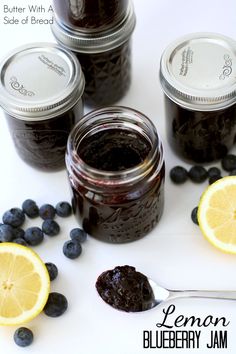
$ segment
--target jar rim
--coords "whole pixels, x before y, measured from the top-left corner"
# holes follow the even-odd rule
[[[0,64],[0,104],[5,111],[16,118],[29,121],[41,121],[64,113],[75,105],[81,97],[83,93],[85,85],[85,81],[79,61],[74,54],[54,43],[40,42],[26,44],[16,48],[7,54]],[[44,90],[46,84],[47,90]]]
[[[228,37],[218,33],[204,32],[197,32],[188,34],[172,42],[164,51],[161,58],[159,76],[163,91],[174,102],[183,107],[194,110],[203,111],[211,111],[229,107],[235,103],[236,95],[236,78],[235,74],[236,64],[236,41]]]
[[[126,13],[122,20],[114,26],[106,30],[94,32],[86,31],[86,29],[80,30],[82,29],[66,26],[55,14],[53,23],[51,27],[52,32],[58,42],[63,46],[77,52],[89,54],[93,54],[108,51],[118,47],[127,41],[130,37],[134,30],[136,23],[136,18],[132,1],[129,0]]]
[[[85,115],[73,128],[68,138],[66,157],[67,170],[73,174],[73,171],[78,172],[84,177],[92,183],[102,186],[107,186],[115,184],[117,186],[126,185],[132,183],[137,183],[145,177],[149,175],[153,168],[154,161],[158,158],[158,165],[156,169],[156,174],[159,173],[164,162],[163,151],[162,144],[155,127],[151,120],[139,111],[123,106],[112,106],[95,110]],[[113,127],[115,124],[122,128],[122,124],[126,123],[130,119],[136,119],[137,123],[132,122],[126,126],[129,130],[133,129],[140,133],[142,128],[141,129],[142,119],[144,122],[145,128],[149,129],[149,133],[153,134],[151,142],[150,140],[150,135],[145,137],[151,144],[151,148],[146,157],[142,162],[133,167],[125,169],[121,171],[105,171],[92,167],[80,158],[77,152],[74,142],[79,129],[83,127],[89,120],[103,117],[103,120],[96,126],[102,126],[104,129],[104,119],[107,114],[106,123]],[[95,128],[93,120],[87,127]]]

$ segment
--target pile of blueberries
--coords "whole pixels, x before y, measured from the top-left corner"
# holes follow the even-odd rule
[[[196,165],[191,167],[188,172],[183,166],[177,166],[173,167],[170,171],[170,179],[176,184],[182,184],[189,180],[196,183],[200,183],[205,182],[208,178],[208,183],[211,184],[222,178],[222,170],[217,167],[211,167],[208,169],[200,165]],[[236,155],[232,154],[227,154],[221,161],[221,166],[223,170],[227,172],[229,176],[236,176]],[[195,207],[191,213],[191,218],[194,223],[198,225],[197,215],[198,207]]]
[[[63,218],[72,215],[72,206],[67,202],[63,201],[58,203],[55,207],[50,204],[44,204],[39,208],[35,201],[31,199],[26,199],[23,203],[21,208],[11,208],[4,213],[2,219],[3,223],[0,224],[0,242],[12,242],[31,247],[40,244],[43,240],[45,235],[53,237],[59,234],[60,230],[60,226],[54,219],[56,215]],[[79,228],[75,228],[70,231],[70,240],[66,241],[63,246],[63,252],[66,257],[72,259],[79,257],[82,251],[81,243],[87,239],[87,235],[85,231]],[[56,292],[51,292],[44,308],[44,312],[47,316],[54,317],[59,317],[68,309],[68,302],[66,298],[63,294]],[[21,327],[14,332],[14,340],[16,344],[22,347],[25,347],[31,344],[33,340],[33,333],[29,328]],[[42,227],[30,227],[25,230],[21,228],[25,221],[25,217],[34,218],[39,217],[43,218]],[[58,268],[54,263],[48,262],[45,265],[48,271],[51,282],[58,276]]]

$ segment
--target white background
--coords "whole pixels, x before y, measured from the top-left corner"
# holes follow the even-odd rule
[[[69,230],[77,225],[73,216],[66,220],[58,220],[61,225],[61,235],[53,239],[46,239],[44,243],[34,248],[45,261],[55,262],[59,269],[59,276],[52,284],[52,290],[62,292],[67,296],[69,303],[68,311],[58,319],[48,318],[43,313],[27,325],[33,330],[35,337],[34,343],[28,348],[22,349],[15,345],[12,338],[15,328],[0,328],[0,353],[8,354],[25,353],[40,354],[59,353],[104,354],[183,353],[197,352],[204,354],[212,352],[206,346],[210,336],[210,330],[221,330],[221,326],[204,328],[186,328],[193,330],[202,330],[199,349],[192,350],[188,349],[143,349],[142,336],[143,329],[157,331],[156,323],[162,321],[163,317],[162,311],[166,304],[145,313],[128,314],[117,311],[105,304],[98,296],[94,286],[97,276],[103,271],[118,265],[129,264],[166,287],[177,289],[236,289],[236,256],[222,253],[209,244],[203,237],[198,228],[190,219],[191,210],[197,205],[200,196],[207,184],[197,185],[189,182],[180,187],[171,184],[168,176],[170,168],[177,164],[191,167],[178,159],[171,151],[166,140],[163,98],[158,78],[160,56],[165,47],[174,39],[189,32],[205,31],[218,32],[236,39],[235,2],[231,0],[201,0],[195,1],[177,0],[134,0],[137,24],[133,38],[133,76],[131,88],[126,96],[118,103],[138,109],[152,119],[156,126],[164,145],[167,175],[165,187],[165,207],[164,214],[159,224],[151,234],[137,242],[123,245],[110,245],[89,238],[83,248],[83,253],[79,259],[73,261],[64,257],[62,250],[63,241],[68,239]],[[39,205],[47,202],[54,204],[61,200],[70,200],[70,194],[65,170],[55,173],[41,172],[30,167],[17,156],[7,128],[3,113],[0,112],[0,216],[7,209],[13,206],[20,206],[25,198],[34,198]],[[203,319],[209,315],[216,317],[225,316],[230,323],[228,327],[228,348],[224,350],[216,349],[214,353],[236,353],[236,309],[235,302],[212,300],[183,299],[174,302],[176,311],[169,320],[170,325],[179,313],[188,316],[195,315]],[[23,6],[30,4],[38,4],[47,7],[50,3],[45,0],[2,0],[0,7],[0,39],[1,57],[20,44],[35,41],[54,41],[48,25],[3,25],[3,4]],[[38,220],[28,225],[41,225]]]

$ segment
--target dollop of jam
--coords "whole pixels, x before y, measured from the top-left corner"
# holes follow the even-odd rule
[[[118,266],[111,270],[106,271],[101,274],[98,278],[96,284],[96,288],[99,294],[104,301],[116,309],[128,312],[137,312],[146,310],[150,307],[150,303],[154,303],[154,295],[151,287],[149,283],[148,279],[143,273],[137,272],[135,268],[126,264],[125,266]]]

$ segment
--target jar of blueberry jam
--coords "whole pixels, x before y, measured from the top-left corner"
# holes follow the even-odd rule
[[[235,141],[236,131],[236,41],[219,34],[211,33],[197,33],[188,35],[175,41],[167,47],[162,56],[160,67],[160,78],[165,97],[166,120],[168,139],[174,151],[182,158],[198,163],[210,162],[222,158],[232,147]]]
[[[53,3],[54,10],[57,15],[65,25],[71,27],[75,27],[92,31],[96,31],[99,27],[100,30],[105,30],[112,27],[120,21],[125,15],[127,8],[128,4],[128,0],[54,0]]]
[[[42,170],[56,170],[65,167],[65,153],[68,136],[73,127],[83,115],[83,107],[82,96],[84,88],[84,78],[77,58],[70,52],[54,44],[44,43],[28,44],[16,49],[5,58],[0,66],[0,73],[1,77],[0,88],[0,103],[4,111],[12,138],[19,156],[27,163]]]
[[[158,222],[162,214],[163,208],[164,180],[164,165],[162,145],[153,123],[145,116],[139,112],[125,107],[114,106],[94,111],[84,116],[73,129],[68,139],[66,162],[68,174],[73,196],[72,206],[79,221],[87,233],[98,239],[112,243],[121,243],[133,241],[139,239],[151,231]]]
[[[55,14],[54,22],[52,26],[52,31],[58,43],[64,47],[73,51],[79,60],[85,77],[85,91],[84,98],[87,105],[98,108],[102,106],[114,104],[124,96],[130,87],[131,79],[131,36],[135,27],[135,16],[133,7],[130,1],[122,18],[119,22],[115,23],[107,29],[103,29],[100,25],[96,27],[96,21],[93,23],[95,27],[93,31],[86,27],[66,26],[61,18]]]

